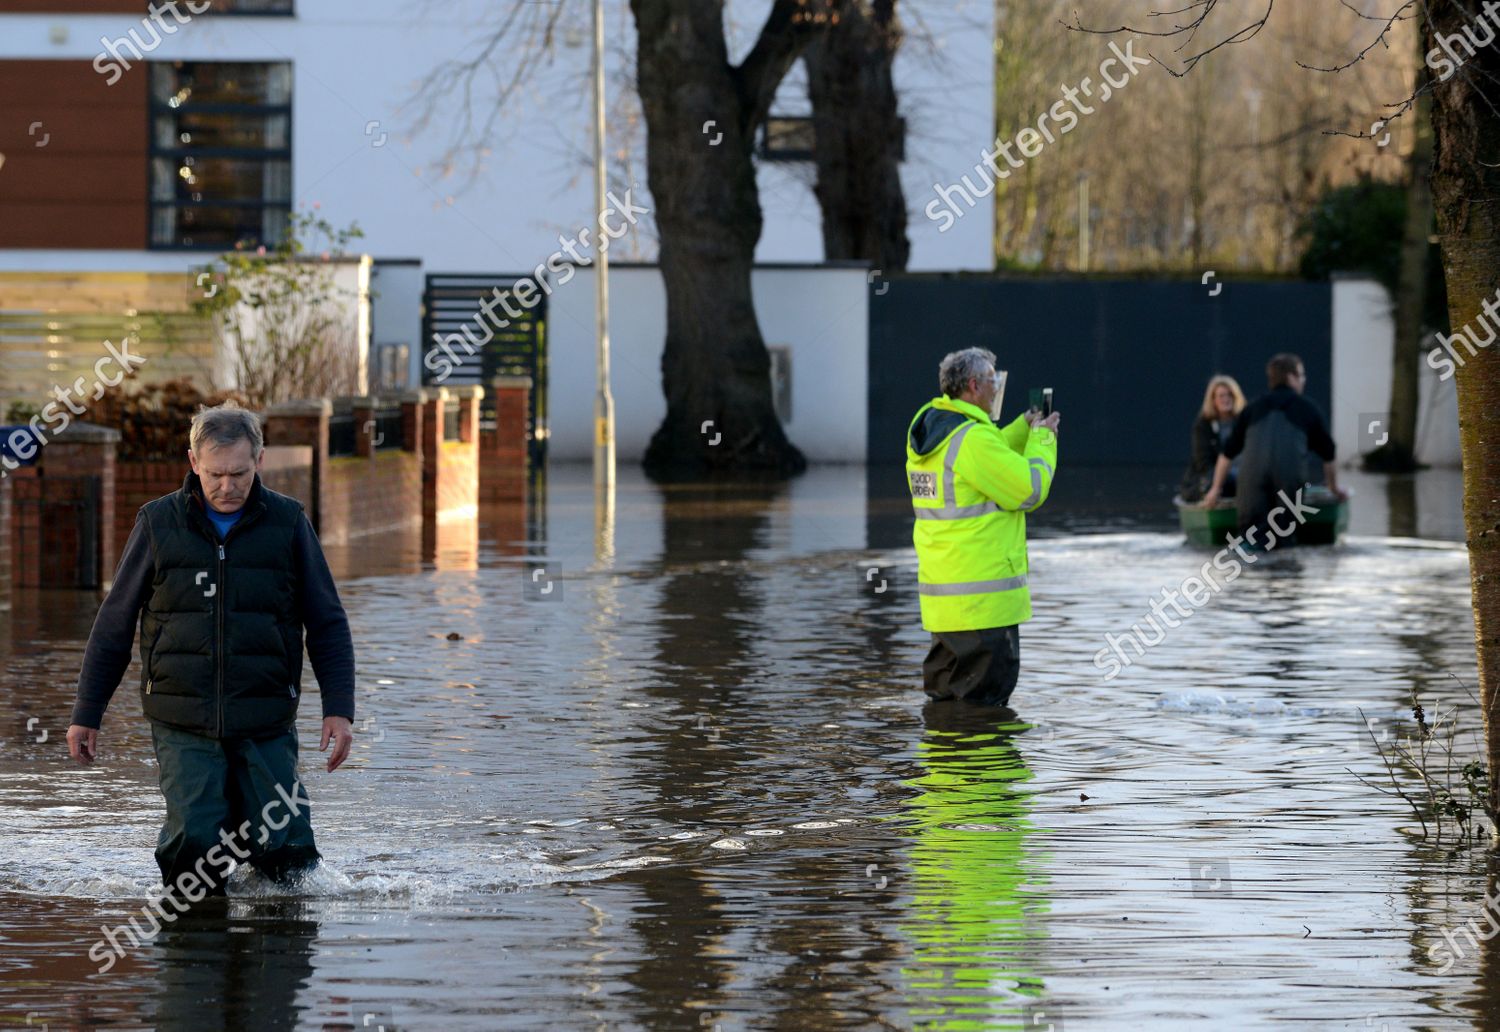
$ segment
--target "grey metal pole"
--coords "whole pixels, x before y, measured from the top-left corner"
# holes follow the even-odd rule
[[[614,412],[610,383],[610,349],[608,331],[608,263],[603,226],[607,185],[606,166],[604,50],[604,20],[602,0],[593,0],[593,92],[594,96],[595,232],[597,387],[594,406],[595,438],[593,464],[596,489],[603,488],[612,491],[615,480],[615,439]]]
[[[1091,228],[1089,186],[1089,177],[1087,171],[1079,174],[1078,199],[1079,241],[1079,272],[1088,272],[1091,260]]]

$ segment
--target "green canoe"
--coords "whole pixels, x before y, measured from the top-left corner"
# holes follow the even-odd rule
[[[1223,500],[1213,509],[1205,509],[1195,504],[1185,503],[1179,496],[1174,499],[1182,529],[1191,545],[1217,548],[1225,545],[1237,526],[1237,509],[1233,499]],[[1320,511],[1311,515],[1298,530],[1296,536],[1298,544],[1321,545],[1334,544],[1347,531],[1349,503],[1334,496],[1323,487],[1311,487],[1304,492],[1304,505],[1315,506]]]

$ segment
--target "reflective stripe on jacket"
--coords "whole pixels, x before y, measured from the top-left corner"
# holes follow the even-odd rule
[[[916,517],[913,534],[919,563],[919,595],[923,628],[933,632],[972,630],[1015,625],[1031,618],[1024,514],[1040,507],[1048,496],[1056,467],[1057,437],[1049,428],[1031,428],[1022,416],[1003,429],[996,427],[978,406],[941,396],[919,410],[908,431],[906,472]]]

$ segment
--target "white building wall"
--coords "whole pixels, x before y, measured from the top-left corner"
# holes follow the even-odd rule
[[[935,197],[934,184],[957,184],[965,174],[977,182],[975,167],[994,143],[994,4],[980,0],[949,0],[945,4],[922,6],[919,20],[908,16],[908,32],[892,68],[900,114],[905,120],[907,133],[902,178],[907,208],[911,271],[993,270],[994,192],[981,199],[943,233],[944,221],[932,221],[923,211]],[[767,226],[756,255],[759,262],[816,261],[823,256],[819,207],[812,191],[815,175],[811,164],[761,163],[756,173]],[[799,61],[783,81],[772,109],[775,114],[810,115],[804,70]],[[746,50],[759,21],[746,25],[742,45]]]
[[[1341,464],[1357,461],[1360,454],[1373,448],[1361,431],[1372,421],[1382,419],[1389,408],[1394,335],[1393,304],[1383,285],[1371,279],[1350,277],[1337,279],[1333,282],[1333,392],[1332,429]],[[1424,359],[1420,365],[1418,426],[1416,450],[1419,461],[1436,466],[1459,466],[1460,458],[1455,381],[1443,381]]]
[[[307,280],[308,289],[326,300],[315,310],[319,317],[326,316],[346,328],[357,368],[353,375],[353,393],[364,394],[368,388],[371,318],[371,262],[368,256],[331,262],[325,266],[308,261],[303,268],[311,267],[315,275]],[[223,333],[216,372],[216,384],[227,389],[242,386],[238,374],[240,342],[236,332]],[[234,319],[224,324],[243,331],[248,341],[259,341],[262,311],[241,302],[235,306]],[[250,284],[255,290],[273,290],[258,279]],[[306,319],[306,314],[296,313],[293,320]],[[205,288],[217,290],[215,286],[205,283]]]
[[[357,221],[367,234],[360,247],[370,254],[420,257],[430,272],[524,272],[557,249],[557,237],[592,223],[586,7],[566,10],[555,47],[483,138],[466,139],[456,97],[441,100],[428,126],[416,126],[415,85],[445,60],[473,56],[484,27],[513,9],[490,0],[447,0],[440,4],[414,4],[397,0],[300,0],[296,17],[200,16],[163,39],[147,60],[291,61],[294,65],[293,126],[294,201],[301,206],[320,204],[322,214],[338,227]],[[993,134],[993,15],[982,0],[959,0],[953,7],[923,13],[931,41],[913,34],[894,69],[909,130],[905,177],[912,214],[913,269],[991,268],[988,201],[944,235],[919,210],[936,178],[948,183],[972,167]],[[766,223],[756,258],[761,261],[816,262],[824,257],[810,166],[763,165],[760,174]],[[95,59],[103,39],[123,39],[131,29],[144,36],[141,18],[124,15],[0,15],[0,58]],[[633,21],[623,0],[604,0],[613,112],[611,179],[620,190],[637,181],[636,200],[646,197],[643,131],[628,129],[626,115],[639,105],[626,91],[634,49]],[[204,257],[177,253],[0,251],[0,269],[184,270]],[[748,51],[769,4],[735,5],[726,13],[735,61]],[[477,178],[468,185],[463,168],[446,175],[439,160],[455,139],[490,149]],[[482,98],[519,58],[520,41],[498,51],[476,94]],[[654,259],[654,228],[648,224],[633,244],[622,244],[617,258]],[[784,84],[776,110],[806,111],[805,88],[797,77]],[[474,119],[482,127],[490,112],[481,106]]]
[[[371,342],[372,362],[371,383],[376,384],[380,349],[389,346],[404,346],[408,349],[405,382],[409,387],[421,384],[421,358],[422,350],[420,316],[426,274],[419,262],[406,260],[390,262],[375,262],[371,277]]]
[[[866,445],[868,314],[866,273],[856,268],[771,268],[756,268],[752,278],[757,316],[767,344],[791,346],[792,417],[785,430],[811,462],[864,462]],[[667,327],[664,282],[655,266],[612,267],[610,277],[611,378],[616,418],[617,458],[624,463],[640,460],[667,407],[661,387],[660,360]],[[596,383],[593,270],[582,269],[567,283],[555,289],[548,308],[548,369],[549,458],[561,461],[586,460],[592,457],[593,437],[592,409]]]

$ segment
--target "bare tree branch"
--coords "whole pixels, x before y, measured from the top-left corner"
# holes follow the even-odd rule
[[[1321,67],[1309,65],[1300,61],[1296,62],[1299,66],[1312,71],[1327,72],[1340,72],[1362,61],[1367,54],[1378,46],[1388,46],[1387,36],[1397,22],[1413,16],[1405,16],[1404,12],[1416,5],[1417,0],[1407,0],[1386,22],[1372,42],[1346,63],[1330,67]],[[1367,20],[1380,20],[1376,17],[1365,15],[1352,7],[1347,0],[1340,0],[1345,5]]]
[[[1081,17],[1075,13],[1075,24],[1067,27],[1073,30],[1097,34],[1112,35],[1124,32],[1140,36],[1168,39],[1181,36],[1183,40],[1175,49],[1179,53],[1195,43],[1198,34],[1222,0],[1193,0],[1184,7],[1166,11],[1150,11],[1149,18],[1165,18],[1197,12],[1190,19],[1169,29],[1146,29],[1123,24],[1115,29],[1096,29],[1084,27]],[[1223,47],[1253,39],[1267,25],[1277,0],[1266,0],[1266,8],[1261,16],[1213,45],[1184,58],[1182,71],[1174,69],[1152,56],[1170,74],[1180,77],[1188,73],[1204,58]]]
[[[776,0],[753,47],[733,73],[741,105],[741,129],[746,139],[752,139],[754,131],[764,121],[777,89],[791,67],[811,40],[837,21],[843,14],[844,0]]]
[[[567,0],[552,0],[541,3],[518,0],[504,10],[499,22],[481,33],[469,57],[453,57],[437,65],[419,81],[412,94],[416,106],[412,119],[414,130],[440,121],[452,124],[441,159],[444,175],[463,165],[465,174],[461,189],[474,184],[492,147],[497,126],[509,103],[534,72],[555,50],[557,29],[565,13]],[[496,71],[507,64],[496,58],[502,51],[512,59],[508,76]]]

